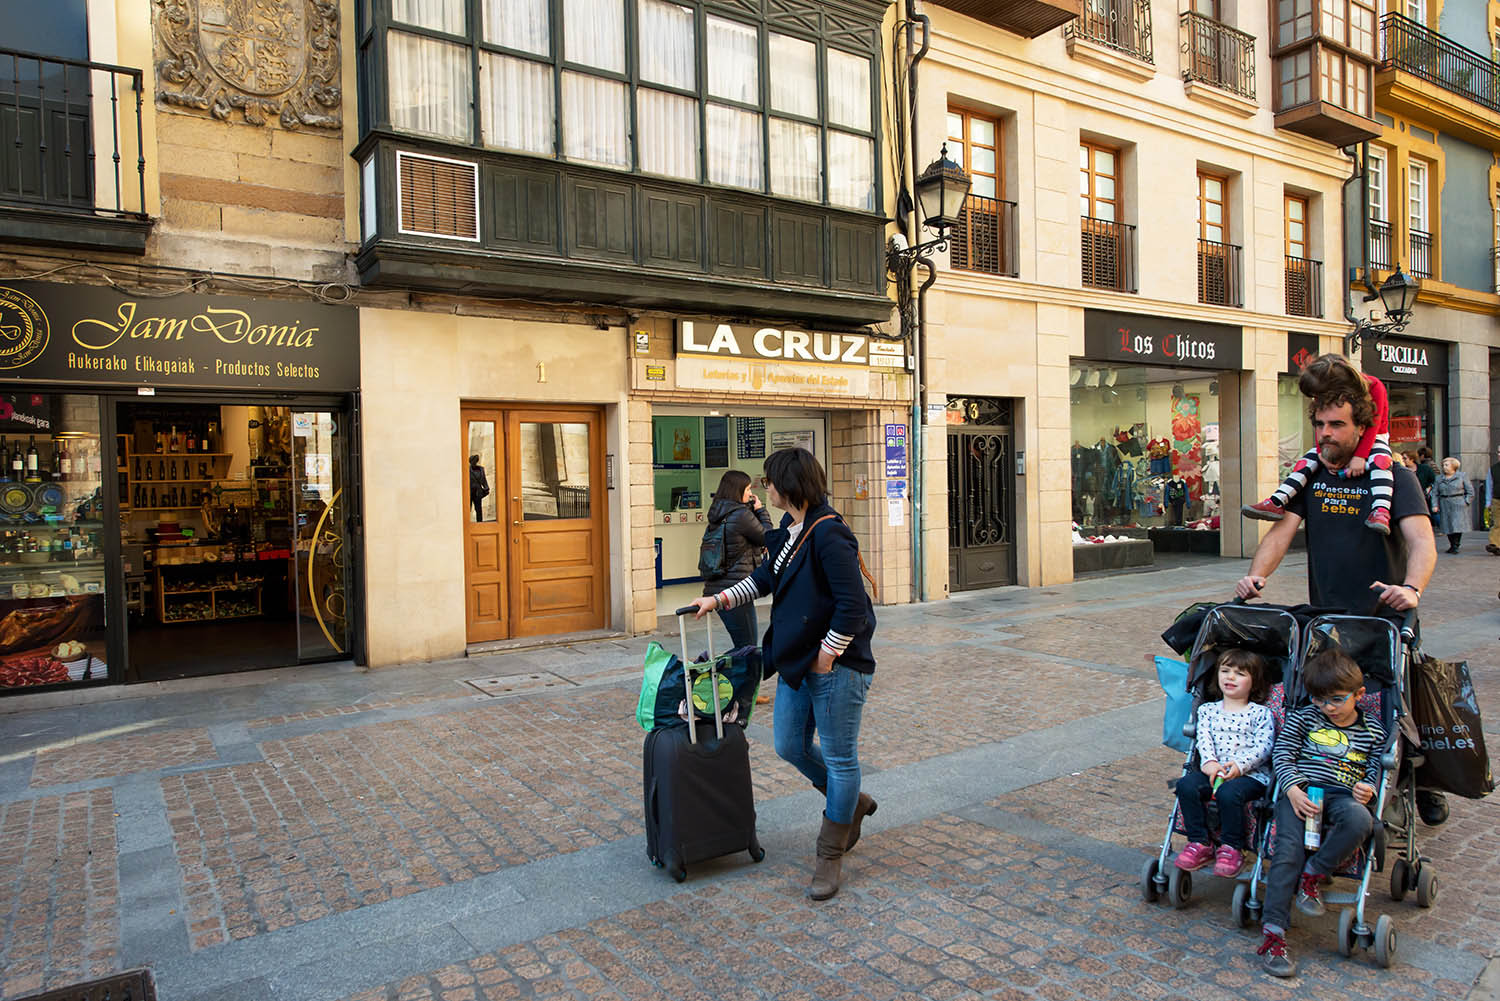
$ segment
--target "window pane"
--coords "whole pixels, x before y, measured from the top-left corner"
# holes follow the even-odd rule
[[[759,75],[758,30],[753,26],[711,16],[707,18],[708,50],[707,55],[708,95],[751,104],[759,104]]]
[[[639,54],[641,80],[689,90],[696,88],[696,59],[694,15],[690,9],[657,0],[639,0]]]
[[[623,0],[563,0],[564,22],[564,56],[567,61],[620,73],[626,70]]]
[[[995,147],[995,125],[992,121],[974,117],[971,121],[971,140],[975,143]]]
[[[854,55],[830,48],[827,52],[828,70],[828,123],[868,131],[871,127],[871,67],[869,58]]]
[[[761,116],[755,113],[710,103],[707,108],[708,151],[708,172],[710,182],[755,190],[764,190]]]
[[[548,0],[484,0],[484,38],[487,42],[541,55],[550,55],[550,29],[548,17]]]
[[[1203,180],[1204,192],[1205,198],[1216,201],[1222,200],[1222,181],[1215,178],[1204,177]]]
[[[1095,151],[1094,162],[1096,172],[1101,175],[1115,176],[1115,155],[1110,151],[1100,149]]]
[[[773,118],[770,123],[771,192],[776,195],[813,201],[820,201],[820,159],[818,126]]]
[[[1360,53],[1369,56],[1375,56],[1374,39],[1374,13],[1372,8],[1354,4],[1350,7],[1350,46]]]
[[[1095,203],[1094,210],[1095,218],[1106,221],[1115,221],[1115,209],[1113,203],[1100,201]]]
[[[630,165],[630,151],[628,135],[628,89],[625,84],[573,72],[564,72],[562,80],[563,106],[562,110],[564,155],[569,159],[625,168]]]
[[[1210,224],[1217,225],[1222,224],[1222,206],[1216,203],[1209,202],[1204,205],[1206,221]]]
[[[973,175],[972,180],[971,194],[982,197],[996,198],[996,178],[980,175]]]
[[[641,87],[638,92],[638,121],[640,166],[644,172],[694,180],[698,178],[698,131],[697,100]]]
[[[947,113],[947,121],[948,135],[951,140],[961,140],[964,138],[963,133],[963,115],[951,111]]]
[[[771,33],[769,43],[769,63],[775,70],[771,77],[771,105],[773,110],[815,118],[818,113],[818,91],[816,65],[816,51],[813,43],[783,35]]]
[[[1115,183],[1112,178],[1101,176],[1095,176],[1095,195],[1097,199],[1109,201],[1113,201],[1115,197]]]
[[[417,26],[458,35],[466,34],[464,0],[392,0],[392,18],[397,21]]]
[[[581,423],[524,423],[520,424],[520,459],[522,518],[526,520],[586,518],[590,516],[589,475],[589,425]]]
[[[874,186],[874,141],[864,137],[829,131],[829,203],[872,211],[875,207]]]
[[[970,172],[973,173],[996,174],[996,157],[995,150],[988,148],[977,146],[972,150]]]
[[[469,71],[469,51],[467,47],[391,30],[388,36],[389,64],[389,101],[392,124],[398,129],[468,142],[471,138],[471,75]]]
[[[550,65],[484,52],[481,57],[483,143],[488,146],[550,155],[555,148],[553,72]]]

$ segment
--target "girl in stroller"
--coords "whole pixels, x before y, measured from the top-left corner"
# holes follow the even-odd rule
[[[1196,739],[1200,768],[1188,771],[1177,783],[1175,790],[1188,843],[1173,861],[1177,869],[1193,872],[1214,861],[1214,875],[1229,878],[1237,876],[1244,866],[1246,804],[1263,797],[1272,780],[1268,763],[1275,738],[1274,718],[1265,704],[1269,689],[1267,665],[1260,655],[1245,649],[1227,649],[1218,657],[1217,678],[1222,700],[1201,705],[1198,710]],[[1215,855],[1205,805],[1210,798],[1218,805],[1220,845]]]

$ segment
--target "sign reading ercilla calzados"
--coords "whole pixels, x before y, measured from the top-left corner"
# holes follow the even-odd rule
[[[309,301],[187,294],[164,297],[136,297],[105,287],[15,281],[0,283],[0,380],[70,382],[145,386],[233,387],[336,391],[358,389],[358,311]]]
[[[904,344],[875,340],[865,333],[833,333],[688,320],[679,320],[677,326],[677,353],[707,355],[767,362],[805,362],[832,365],[905,369]]]

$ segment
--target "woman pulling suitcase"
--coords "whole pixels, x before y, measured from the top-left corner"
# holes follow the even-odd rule
[[[699,619],[710,610],[731,609],[765,595],[772,595],[771,622],[762,642],[765,668],[780,675],[773,716],[775,751],[825,793],[825,806],[815,851],[816,863],[808,894],[815,900],[829,899],[839,890],[842,857],[859,838],[862,819],[876,810],[876,801],[861,790],[858,738],[863,708],[875,666],[870,644],[875,626],[874,608],[861,579],[865,573],[854,534],[827,502],[826,475],[814,456],[803,448],[787,448],[770,454],[764,464],[764,481],[771,505],[789,512],[765,538],[770,557],[747,578],[717,594],[694,600]]]

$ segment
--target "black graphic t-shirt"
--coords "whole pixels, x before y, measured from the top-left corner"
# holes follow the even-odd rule
[[[1399,525],[1401,518],[1428,514],[1423,494],[1414,474],[1401,466],[1391,469],[1395,479],[1391,507],[1391,534],[1385,537],[1365,525],[1372,501],[1370,477],[1342,478],[1322,467],[1285,509],[1303,518],[1306,523],[1310,601],[1314,605],[1343,608],[1350,614],[1374,615],[1378,593],[1370,590],[1370,584],[1377,580],[1390,584],[1403,582],[1406,569],[1406,548]]]

